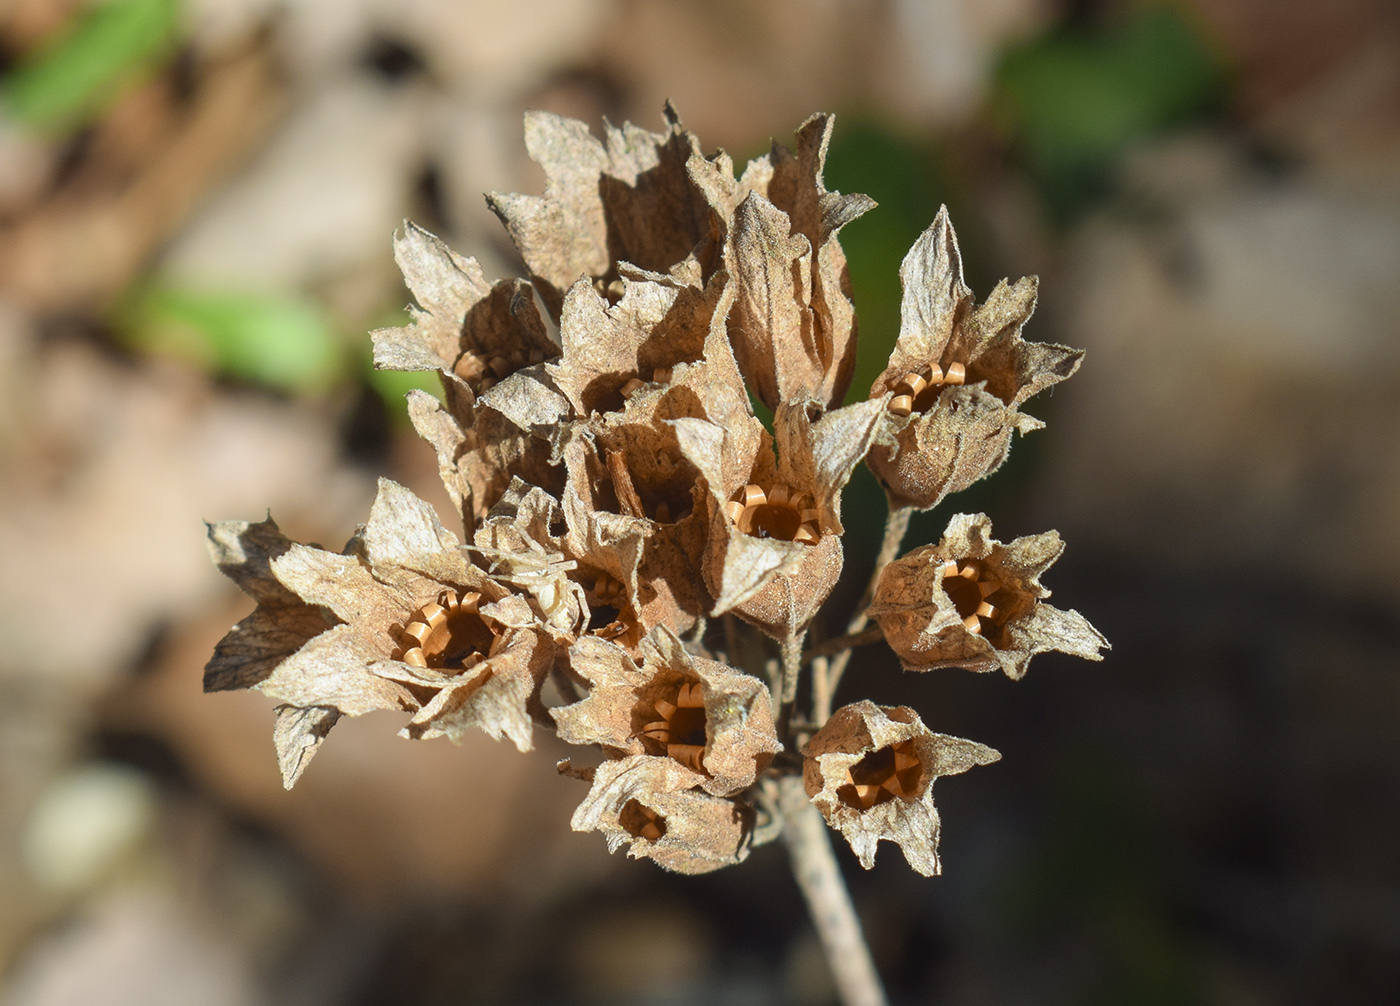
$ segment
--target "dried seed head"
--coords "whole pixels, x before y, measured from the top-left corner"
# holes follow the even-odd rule
[[[911,708],[882,707],[863,700],[839,709],[805,747],[803,776],[806,792],[830,825],[843,833],[866,870],[872,868],[879,840],[887,839],[899,845],[911,867],[928,877],[941,871],[937,853],[940,825],[932,794],[933,780],[998,760],[999,753],[981,744],[930,732]]]
[[[596,637],[583,637],[568,652],[569,667],[591,686],[588,696],[579,702],[551,710],[560,736],[571,744],[601,744],[607,751],[672,760],[696,774],[695,785],[717,796],[731,796],[748,787],[781,747],[775,735],[769,694],[761,681],[725,665],[689,655],[674,634],[658,628],[642,642],[640,662],[633,659],[621,646]]]
[[[900,269],[904,289],[900,334],[887,366],[871,387],[872,400],[890,395],[888,409],[895,422],[895,444],[874,446],[867,462],[895,505],[927,509],[995,470],[1005,460],[1013,432],[1029,433],[1044,424],[1017,411],[1027,398],[1075,373],[1083,353],[1060,346],[1024,342],[1020,333],[1035,307],[1037,283],[1032,277],[1012,285],[1002,282],[983,305],[977,306],[963,279],[960,251],[945,208],[909,252]]]
[[[603,763],[597,770],[589,793],[570,821],[575,831],[602,831],[611,853],[626,844],[632,857],[651,859],[666,869],[687,874],[705,873],[740,862],[748,855],[754,819],[753,811],[739,799],[717,797],[695,786],[698,775],[674,759],[635,755]]]
[[[528,709],[553,658],[554,644],[528,600],[466,561],[454,536],[440,525],[430,506],[391,481],[382,478],[370,518],[340,554],[286,541],[272,525],[216,525],[210,529],[217,560],[259,600],[259,610],[227,636],[210,667],[211,687],[255,687],[285,704],[275,735],[287,785],[293,783],[338,717],[387,708],[412,712],[409,736],[456,736],[475,725],[495,736],[509,736],[522,750],[530,747],[531,719]],[[313,610],[323,631],[307,636]]]
[[[869,614],[879,622],[887,640],[909,671],[954,665],[984,672],[1000,667],[1009,677],[1020,679],[1035,653],[1055,650],[1097,661],[1108,643],[1077,611],[1062,611],[1043,602],[1050,592],[1039,583],[1040,576],[1061,555],[1064,546],[1056,532],[1024,537],[1002,545],[991,537],[991,522],[983,515],[956,515],[939,543],[913,550],[884,569]]]

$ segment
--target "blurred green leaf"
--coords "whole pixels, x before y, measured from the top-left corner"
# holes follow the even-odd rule
[[[26,57],[0,83],[0,99],[10,114],[32,127],[47,129],[68,128],[112,98],[125,80],[166,55],[177,33],[179,0],[107,0],[83,14],[69,30]]]
[[[399,428],[407,427],[409,422],[404,399],[411,390],[423,390],[441,399],[444,395],[437,371],[421,371],[413,372],[378,370],[373,368],[372,359],[365,355],[365,380],[382,400],[392,423]]]
[[[218,292],[212,293],[158,287],[137,296],[117,322],[133,347],[178,356],[218,372],[283,391],[312,392],[324,390],[344,375],[346,360],[344,350],[323,310],[311,300],[289,296]]]
[[[1132,11],[1113,24],[1095,27],[1061,26],[1006,53],[996,74],[997,101],[1058,219],[1065,220],[1104,190],[1116,159],[1134,142],[1161,129],[1188,121],[1216,109],[1224,92],[1224,75],[1203,41],[1183,17],[1169,8]]]

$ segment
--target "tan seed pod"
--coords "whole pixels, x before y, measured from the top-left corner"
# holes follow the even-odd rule
[[[991,522],[981,514],[954,516],[939,544],[920,547],[890,564],[882,573],[870,611],[907,670],[927,670],[951,665],[984,672],[999,668],[1015,680],[1023,676],[1034,654],[1053,650],[1093,660],[1101,659],[1100,650],[1109,647],[1105,639],[1078,612],[1056,609],[1043,601],[1051,593],[1040,584],[1040,577],[1061,554],[1064,546],[1056,532],[1024,537],[1004,544],[991,538]]]
[[[873,867],[878,842],[886,839],[899,845],[911,867],[927,877],[941,872],[937,852],[940,830],[939,816],[933,802],[932,786],[935,779],[999,760],[998,752],[978,743],[930,732],[911,708],[885,707],[863,700],[839,709],[805,747],[803,775],[806,792],[831,826],[843,833],[865,869]]]

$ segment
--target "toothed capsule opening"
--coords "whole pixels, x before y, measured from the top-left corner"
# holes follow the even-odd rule
[[[651,841],[657,841],[666,834],[666,822],[664,817],[632,798],[624,804],[619,815],[619,823],[623,829],[635,838],[644,838]]]
[[[455,592],[446,590],[435,602],[420,607],[402,628],[395,631],[397,646],[392,658],[418,667],[460,671],[469,669],[487,657],[497,634],[491,624],[478,613],[480,594],[474,591]]]
[[[625,635],[633,628],[630,605],[625,586],[622,582],[606,574],[599,574],[586,589],[586,597],[589,604],[590,614],[588,629],[589,634],[611,640]]]
[[[876,750],[865,756],[848,770],[848,783],[838,788],[837,797],[849,806],[861,810],[898,798],[908,801],[914,799],[922,780],[923,770],[912,740]]]
[[[1006,607],[992,598],[1004,589],[1002,583],[988,574],[984,563],[978,560],[948,561],[944,565],[943,589],[969,632],[986,635],[998,631],[1005,621]]]
[[[678,684],[675,690],[652,702],[653,713],[643,726],[639,735],[650,754],[668,756],[696,771],[704,772],[703,758],[706,744],[706,715],[704,707],[702,687],[699,682],[684,681]]]
[[[966,378],[966,367],[961,363],[950,363],[946,372],[936,363],[920,372],[905,373],[890,389],[895,393],[888,406],[890,412],[900,416],[925,413],[934,408],[945,386],[965,384]]]
[[[810,545],[815,544],[820,537],[818,514],[807,497],[793,493],[788,486],[780,483],[767,492],[755,484],[748,485],[726,504],[725,511],[730,520],[742,533],[756,537],[800,542]]]

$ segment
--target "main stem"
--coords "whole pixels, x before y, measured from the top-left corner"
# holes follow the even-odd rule
[[[799,777],[784,780],[783,806],[784,816],[783,838],[788,849],[794,876],[802,892],[844,1006],[887,1006],[888,1002],[831,845],[827,827],[819,811],[806,797]]]

